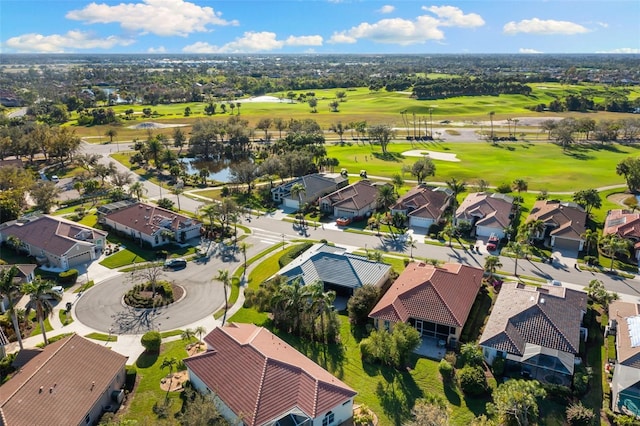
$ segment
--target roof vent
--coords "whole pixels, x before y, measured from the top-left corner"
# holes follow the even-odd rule
[[[540,304],[544,304],[545,303],[545,299],[544,298],[540,298]]]

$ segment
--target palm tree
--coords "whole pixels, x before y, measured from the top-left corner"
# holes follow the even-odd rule
[[[29,314],[33,309],[36,313],[36,317],[39,323],[44,340],[45,345],[48,345],[48,341],[45,328],[44,321],[47,317],[51,316],[53,312],[53,306],[51,302],[52,299],[57,301],[61,300],[62,296],[52,290],[54,283],[51,281],[43,281],[40,277],[36,277],[31,283],[27,283],[23,285],[23,292],[29,296],[29,300],[26,305],[25,315],[28,317]]]
[[[164,358],[161,367],[162,370],[166,368],[170,369],[169,370],[169,374],[170,382],[167,391],[166,395],[166,399],[168,399],[169,391],[171,390],[173,374],[173,371],[177,364],[177,359],[174,357],[170,358]]]
[[[588,229],[580,236],[585,240],[586,244],[586,249],[585,254],[589,255],[591,247],[597,243],[599,239],[599,234],[597,230]]]
[[[525,224],[524,228],[529,231],[530,239],[536,238],[540,238],[544,237],[545,229],[546,231],[546,226],[544,221],[540,219],[536,219],[528,222]]]
[[[629,252],[628,248],[629,244],[626,240],[619,237],[615,234],[609,234],[601,239],[602,250],[603,250],[605,254],[611,258],[610,271],[613,271],[613,268],[616,255],[621,254],[628,256]]]
[[[115,136],[117,136],[117,132],[115,129],[111,128],[105,132],[105,136],[108,136],[110,139],[110,143],[112,143]]]
[[[486,258],[484,268],[485,272],[489,273],[490,278],[493,278],[496,271],[503,266],[501,262],[499,257],[494,255],[491,255]]]
[[[490,137],[492,141],[494,138],[494,131],[493,118],[495,114],[495,112],[494,111],[490,111],[489,114],[491,125],[491,130]]]
[[[446,181],[447,186],[452,192],[452,198],[453,204],[452,209],[455,213],[458,205],[457,198],[458,195],[466,190],[466,182],[462,181],[458,181],[455,177],[451,179]]]
[[[227,287],[230,283],[229,270],[219,270],[215,280],[222,282],[224,290],[224,299],[225,303],[224,308],[224,313],[222,321],[222,325],[223,327],[226,320],[228,305]]]
[[[413,249],[416,248],[417,248],[417,240],[415,240],[411,235],[406,239],[406,243],[407,245],[410,249],[410,258],[413,259]]]
[[[298,278],[291,283],[284,282],[284,284],[280,287],[279,291],[283,301],[286,315],[290,320],[291,331],[295,334],[300,335],[300,319],[302,310],[304,294],[303,286]]]
[[[15,265],[8,269],[0,269],[0,297],[6,297],[8,304],[7,312],[8,312],[12,321],[18,343],[21,350],[23,349],[23,344],[15,307],[14,298],[16,294],[20,292],[22,286],[15,279],[19,271]]]
[[[298,198],[298,208],[300,209],[302,206],[302,194],[306,194],[306,190],[304,185],[301,183],[296,183],[291,187],[290,192],[292,197],[294,197]]]
[[[9,235],[6,240],[9,246],[11,246],[16,252],[18,255],[22,244],[21,240],[16,236],[14,235]]]
[[[507,244],[508,250],[512,252],[515,256],[515,260],[514,275],[518,276],[517,270],[518,264],[518,260],[526,254],[528,249],[527,245],[522,243],[518,241],[512,241]]]
[[[525,180],[521,179],[515,179],[512,183],[512,189],[517,191],[519,194],[523,191],[527,192],[528,188],[528,184]]]
[[[369,259],[374,261],[377,262],[382,262],[384,258],[382,252],[377,250],[373,250],[369,252],[368,253],[367,255]]]
[[[175,195],[176,195],[177,200],[178,204],[178,208],[179,212],[181,210],[180,201],[180,193],[181,195],[184,191],[184,189],[180,187],[176,186],[174,186],[173,188],[172,186],[171,193]]]
[[[243,257],[243,277],[246,273],[247,263],[247,249],[249,248],[249,244],[245,242],[241,242],[239,246],[241,253],[242,251]]]
[[[457,227],[452,223],[448,223],[440,233],[441,237],[448,238],[449,242],[449,247],[452,247],[452,240],[453,236],[455,236],[457,229]]]
[[[397,199],[396,194],[392,185],[385,184],[378,187],[377,201],[378,205],[384,207],[385,210],[395,203],[396,199]]]
[[[207,331],[205,327],[203,326],[197,326],[194,330],[195,334],[198,335],[199,339],[199,345],[203,344],[202,337]]]
[[[143,194],[147,192],[147,190],[144,186],[142,182],[138,181],[134,183],[129,187],[129,194],[136,197],[138,201],[140,201]]]
[[[181,334],[181,339],[190,342],[191,338],[195,337],[195,333],[196,334],[194,330],[190,328],[186,328]]]
[[[398,173],[397,173],[392,176],[392,183],[394,186],[396,195],[399,195],[399,190],[404,184],[405,183],[402,174]]]

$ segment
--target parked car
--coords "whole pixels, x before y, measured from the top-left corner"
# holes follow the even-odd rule
[[[62,297],[64,293],[64,288],[61,286],[54,286],[51,288],[51,292],[58,295],[60,297]],[[49,294],[48,293],[47,298],[53,300],[56,298],[52,295],[54,294]]]
[[[346,226],[352,223],[352,218],[343,217],[336,219],[336,224],[339,226]]]
[[[557,280],[549,280],[549,284],[555,286],[562,286],[562,285],[561,281]]]
[[[494,251],[497,249],[499,242],[499,238],[493,234],[489,237],[486,247],[488,251]]]
[[[59,178],[57,175],[53,175],[51,178],[51,181],[55,183],[58,183],[60,179]]]
[[[182,258],[175,258],[171,259],[168,259],[164,264],[164,268],[169,269],[179,269],[184,268],[188,265],[187,264],[186,260]]]

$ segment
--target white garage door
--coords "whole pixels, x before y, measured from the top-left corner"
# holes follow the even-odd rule
[[[503,238],[504,234],[503,230],[500,230],[495,228],[489,227],[477,226],[476,229],[476,234],[477,236],[488,237],[492,235],[490,234],[494,234],[499,238]]]
[[[427,228],[427,229],[432,225],[433,221],[432,219],[428,218],[414,217],[410,217],[409,219],[409,223],[410,227],[415,228]]]
[[[289,198],[285,198],[283,203],[285,207],[297,209],[299,208],[299,204],[298,200],[291,199]]]

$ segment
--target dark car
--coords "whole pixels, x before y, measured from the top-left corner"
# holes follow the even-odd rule
[[[166,261],[165,260],[164,267],[166,269],[181,269],[186,267],[187,263],[185,259],[179,258],[173,258],[175,259],[170,259]]]

